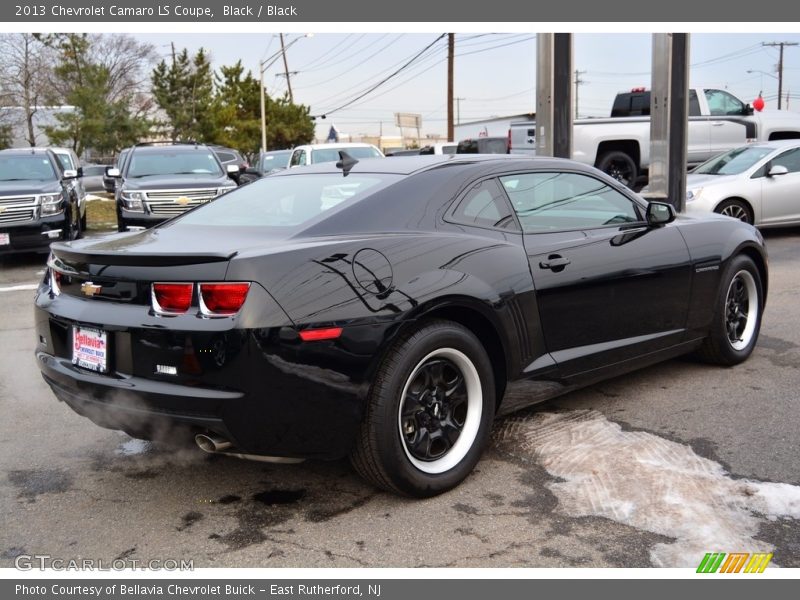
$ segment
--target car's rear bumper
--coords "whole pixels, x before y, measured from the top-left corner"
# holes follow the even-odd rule
[[[66,297],[57,300],[94,306],[78,320],[54,314],[53,304],[40,289],[35,314],[37,342],[36,357],[41,373],[58,398],[102,427],[125,430],[132,433],[164,430],[174,426],[187,426],[198,433],[214,433],[231,441],[238,451],[249,454],[312,458],[337,458],[348,454],[361,423],[368,386],[368,373],[374,361],[374,344],[364,344],[365,332],[361,327],[353,327],[352,337],[311,343],[301,342],[291,326],[220,330],[219,321],[198,322],[196,331],[166,330],[146,326],[145,308],[138,324],[130,309],[114,311],[112,304]],[[108,337],[108,372],[100,374],[72,364],[72,338],[75,325],[105,330]],[[158,364],[176,368],[176,375],[158,374]],[[372,327],[367,336],[383,336],[385,330]]]

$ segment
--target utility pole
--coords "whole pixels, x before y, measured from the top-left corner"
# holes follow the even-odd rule
[[[447,98],[447,141],[454,141],[454,128],[453,111],[454,89],[454,61],[455,33],[448,33],[448,45]]]
[[[460,103],[462,100],[466,100],[466,98],[462,97],[457,97],[453,99],[456,101],[457,110],[456,113],[456,124],[460,124]],[[452,141],[456,141],[454,140],[449,140]]]
[[[286,53],[286,48],[284,44],[284,38],[283,33],[280,33],[281,51],[283,58],[284,65],[285,69],[285,75],[286,79],[290,103],[294,104],[293,99],[293,95],[291,86],[290,75]]]
[[[581,71],[576,69],[574,73],[575,73],[575,78],[574,82],[575,86],[575,112],[574,117],[575,119],[579,118],[579,86],[587,82],[579,77],[587,72],[585,70]]]
[[[762,42],[762,46],[775,47],[775,46],[779,47],[778,79],[778,110],[780,110],[782,106],[782,90],[784,62],[784,46],[798,46],[798,42],[770,42],[768,43]]]

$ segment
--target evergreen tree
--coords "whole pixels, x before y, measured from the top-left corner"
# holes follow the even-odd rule
[[[209,135],[213,135],[214,128],[211,107],[213,100],[213,76],[207,53],[201,48],[191,60],[186,49],[177,54],[173,54],[170,64],[163,60],[157,65],[152,75],[152,92],[157,104],[164,112],[167,118],[166,124],[173,140],[192,139],[204,142]]]
[[[89,148],[102,155],[108,155],[121,148],[136,142],[149,130],[150,124],[146,119],[133,116],[131,112],[134,99],[132,92],[115,95],[111,70],[92,58],[92,39],[85,34],[58,34],[45,37],[45,42],[58,51],[58,62],[53,70],[54,88],[58,90],[61,97],[52,103],[62,103],[73,108],[55,114],[55,119],[59,124],[45,127],[45,131],[52,144],[70,146],[80,155]]]

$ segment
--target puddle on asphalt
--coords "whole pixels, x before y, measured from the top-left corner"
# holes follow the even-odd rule
[[[783,517],[800,518],[800,486],[731,478],[720,464],[697,455],[689,446],[667,440],[647,432],[625,431],[596,410],[578,410],[507,418],[495,433],[495,447],[502,452],[518,456],[528,455],[560,481],[546,484],[558,500],[557,510],[572,517],[599,516],[636,528],[674,538],[673,542],[655,544],[649,557],[655,567],[696,567],[707,552],[772,552],[772,545],[754,538],[764,523]]]

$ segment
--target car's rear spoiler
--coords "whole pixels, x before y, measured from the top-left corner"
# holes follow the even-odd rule
[[[59,243],[53,243],[50,248],[56,258],[64,262],[71,263],[129,266],[176,266],[223,262],[231,259],[239,252],[225,253],[165,253],[155,254],[112,251],[82,251],[71,248]]]

